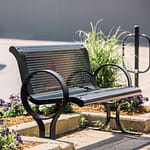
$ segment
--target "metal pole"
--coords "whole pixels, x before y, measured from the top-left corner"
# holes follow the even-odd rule
[[[134,26],[135,30],[135,39],[134,37],[135,42],[134,40],[135,46],[135,86],[138,87],[139,85],[139,34],[140,36],[139,31],[139,26]]]

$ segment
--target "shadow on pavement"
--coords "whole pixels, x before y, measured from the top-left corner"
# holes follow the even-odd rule
[[[113,134],[113,137],[107,139],[99,142],[95,143],[92,144],[78,149],[79,150],[137,150],[141,149],[146,146],[150,145],[150,137],[137,136],[124,134],[118,133],[120,134]]]

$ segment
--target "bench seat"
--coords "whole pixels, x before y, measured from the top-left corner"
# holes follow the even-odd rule
[[[101,103],[102,103],[114,100],[118,100],[133,96],[139,95],[141,94],[141,90],[139,88],[131,87],[127,87],[123,88],[106,88],[94,90],[94,89],[75,88],[70,89],[69,92],[69,97],[68,101],[76,104],[81,107],[92,104]],[[33,103],[41,105],[44,104],[49,104],[59,102],[62,98],[62,91],[54,91],[56,92],[43,93],[32,95],[31,96],[33,99],[30,100],[34,102]]]

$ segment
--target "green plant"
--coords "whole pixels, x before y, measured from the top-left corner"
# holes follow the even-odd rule
[[[64,112],[67,113],[72,113],[73,111],[73,103],[70,102],[68,103],[67,104]]]
[[[39,105],[32,104],[31,106],[34,111],[40,114],[47,115],[49,115],[56,112],[57,110],[57,108],[58,110],[60,106],[58,102],[57,104],[50,104],[38,106]],[[73,111],[73,107],[72,106],[73,104],[69,102],[69,104],[68,102],[65,108],[64,113],[72,113]]]
[[[0,149],[3,150],[18,150],[16,149],[20,146],[18,145],[23,143],[23,142],[20,135],[13,130],[11,131],[6,127],[2,119],[0,121]]]
[[[88,121],[83,115],[80,119],[80,128],[86,128],[88,125]]]
[[[17,95],[12,94],[11,96],[10,94],[9,101],[10,102],[3,101],[5,100],[0,99],[0,104],[1,108],[0,106],[1,117],[5,117],[3,118],[9,117],[13,117],[23,115],[27,114],[26,113],[26,112],[22,104],[20,97]]]
[[[147,98],[145,97],[142,96],[144,95],[137,95],[139,96],[129,97],[127,98],[122,101],[115,101],[112,103],[110,105],[111,110],[116,110],[116,109],[120,103],[122,103],[121,106],[121,110],[128,111],[132,111],[139,106],[144,103],[145,100],[146,102]]]
[[[102,128],[104,126],[104,129],[108,131],[109,129],[110,131],[110,124],[109,124],[105,126],[104,125],[104,123],[102,121],[98,120],[96,121],[92,121],[94,122],[94,126],[97,127]]]
[[[101,24],[102,20],[98,20],[95,26],[92,22],[91,24],[91,31],[87,32],[82,30],[77,31],[79,32],[79,37],[84,46],[87,48],[89,55],[91,66],[92,70],[95,71],[98,67],[103,65],[104,64],[112,63],[116,64],[120,63],[122,59],[120,54],[118,50],[119,50],[121,46],[119,43],[119,38],[127,32],[122,32],[119,26],[113,34],[113,27],[108,34],[109,35],[105,35],[103,31],[101,29]],[[117,69],[112,69],[105,67],[104,67],[100,73],[98,75],[97,82],[99,86],[104,87],[109,87],[116,86],[115,77],[115,76],[117,73]]]
[[[27,115],[27,113],[23,105],[22,106],[22,102],[19,96],[14,94],[12,94],[11,96],[10,94],[9,100],[8,102],[2,99],[0,99],[0,118],[14,117],[22,115]],[[38,106],[40,105],[31,104],[32,109],[36,112],[40,114],[47,115],[54,113],[60,106],[59,107],[59,103],[57,104],[50,105],[46,105]],[[69,113],[73,112],[72,103],[68,103],[64,111],[65,113]]]

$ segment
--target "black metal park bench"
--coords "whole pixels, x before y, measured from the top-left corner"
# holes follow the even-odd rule
[[[113,118],[110,113],[109,103],[113,100],[122,100],[128,97],[138,95],[142,92],[139,88],[133,87],[130,76],[126,70],[122,67],[118,65],[114,64],[108,64],[101,66],[93,73],[91,70],[88,53],[86,49],[83,45],[79,44],[63,44],[59,45],[37,46],[10,46],[10,52],[16,57],[18,64],[22,81],[21,96],[22,102],[25,108],[30,115],[34,118],[38,125],[39,129],[39,137],[45,137],[45,127],[43,121],[45,119],[52,119],[50,126],[50,133],[49,138],[56,139],[56,124],[59,117],[63,112],[68,102],[74,103],[81,107],[92,104],[99,103],[103,104],[106,108],[107,112],[106,122],[105,122],[104,126],[107,125],[111,118]],[[101,88],[97,85],[96,81],[96,77],[98,73],[102,68],[107,66],[116,67],[122,71],[125,76],[127,80],[127,86],[114,88]],[[59,104],[58,110],[47,118],[43,118],[33,110],[30,105],[30,101],[31,102],[38,105],[49,104]],[[116,111],[116,117],[115,117],[118,128],[123,132],[131,133],[123,128],[120,122],[120,116],[119,118],[120,110],[120,104]]]

